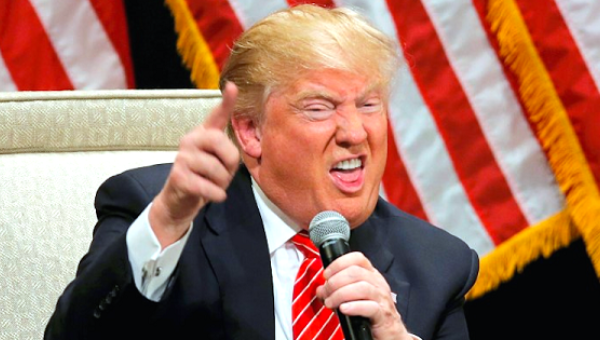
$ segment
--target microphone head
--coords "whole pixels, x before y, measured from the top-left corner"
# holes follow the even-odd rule
[[[309,228],[309,235],[312,242],[318,248],[326,241],[330,239],[337,239],[341,238],[348,242],[350,237],[350,227],[348,222],[343,215],[335,211],[324,211],[317,214],[310,223]]]

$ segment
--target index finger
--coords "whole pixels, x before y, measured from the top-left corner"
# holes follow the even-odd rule
[[[373,268],[369,260],[360,252],[356,251],[352,251],[336,259],[328,266],[324,269],[323,276],[327,279],[339,272],[353,265],[354,265],[370,270]]]
[[[226,127],[229,121],[234,108],[235,101],[237,97],[238,91],[237,87],[232,82],[226,82],[223,92],[223,96],[221,104],[214,108],[213,110],[206,119],[203,125],[206,128],[212,128],[222,130]]]

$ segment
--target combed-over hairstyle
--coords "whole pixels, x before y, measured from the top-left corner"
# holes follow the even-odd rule
[[[238,86],[239,92],[234,111],[236,117],[249,116],[257,122],[261,120],[265,100],[274,88],[287,85],[302,76],[306,72],[325,69],[337,69],[364,75],[373,75],[384,88],[388,88],[398,66],[397,48],[394,41],[375,28],[363,17],[356,12],[345,8],[326,9],[315,5],[299,5],[275,13],[260,21],[243,33],[234,44],[231,54],[222,71],[220,86],[222,91],[226,82],[233,82]]]

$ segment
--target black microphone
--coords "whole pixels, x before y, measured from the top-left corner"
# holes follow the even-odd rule
[[[324,267],[326,267],[337,258],[345,254],[350,252],[350,247],[348,242],[350,237],[350,229],[348,221],[342,215],[335,211],[324,211],[317,214],[312,220],[309,226],[309,234],[311,240],[319,250]],[[336,309],[345,340],[372,340],[369,319],[357,316],[347,316]]]

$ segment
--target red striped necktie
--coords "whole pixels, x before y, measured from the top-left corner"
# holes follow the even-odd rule
[[[306,231],[302,231],[292,238],[292,241],[305,257],[299,269],[294,286],[292,308],[292,316],[294,340],[343,340],[344,338],[340,325],[339,320],[334,311],[325,307],[320,299],[316,298],[316,288],[324,283],[323,272],[323,266],[318,251],[310,239]]]

